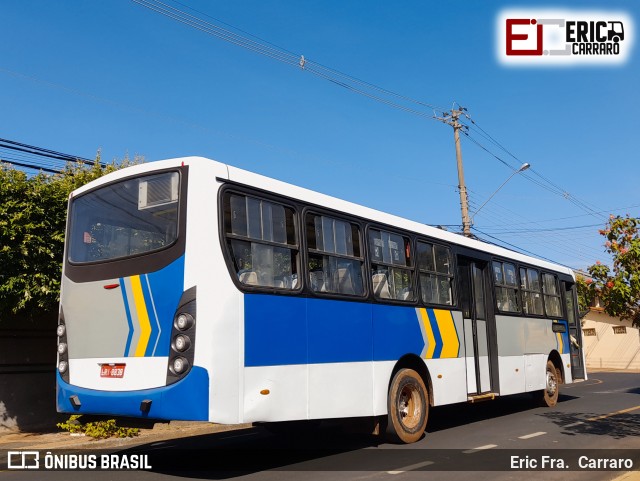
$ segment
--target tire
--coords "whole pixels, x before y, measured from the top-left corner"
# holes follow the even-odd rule
[[[398,371],[393,377],[388,394],[388,408],[387,435],[391,441],[403,443],[412,443],[418,441],[423,435],[427,425],[429,406],[429,398],[428,391],[420,375],[414,370],[405,368]]]
[[[545,389],[544,389],[538,393],[538,401],[542,406],[551,407],[555,406],[557,403],[559,395],[559,388],[561,381],[561,377],[558,371],[552,361],[548,360],[546,365],[545,384]]]

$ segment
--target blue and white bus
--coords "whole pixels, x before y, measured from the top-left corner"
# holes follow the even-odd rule
[[[390,435],[402,442],[414,442],[424,434],[430,407],[532,391],[548,407],[557,403],[560,384],[586,377],[577,309],[575,279],[570,269],[492,245],[301,188],[204,158],[190,157],[132,166],[97,179],[70,194],[58,332],[57,408],[60,413],[121,415],[176,420],[198,420],[229,424],[373,416],[387,423]]]

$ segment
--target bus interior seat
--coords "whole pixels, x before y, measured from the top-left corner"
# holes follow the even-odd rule
[[[402,300],[412,300],[412,293],[410,288],[405,288],[400,291],[398,298]]]
[[[353,295],[356,294],[353,284],[352,279],[351,272],[349,268],[338,268],[334,274],[333,278],[334,288],[337,292],[344,294],[349,294]]]
[[[326,289],[324,279],[324,275],[323,271],[309,271],[310,281],[310,286],[313,291],[318,292],[326,292]]]
[[[239,273],[239,281],[244,284],[247,285],[258,285],[258,277],[256,272],[254,271],[245,271]]]
[[[391,298],[390,290],[389,289],[389,285],[386,274],[382,273],[374,273],[372,276],[372,280],[373,290],[376,297],[387,299]]]

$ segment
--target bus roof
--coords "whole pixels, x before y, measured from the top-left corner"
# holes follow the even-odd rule
[[[567,267],[523,254],[492,244],[407,219],[314,191],[202,157],[185,157],[151,162],[122,169],[95,180],[71,193],[75,196],[103,184],[136,174],[140,174],[181,165],[192,165],[205,164],[214,171],[216,177],[240,184],[271,192],[304,202],[349,214],[383,224],[410,231],[461,246],[477,250],[501,257],[511,259],[568,275],[574,277],[573,270]]]

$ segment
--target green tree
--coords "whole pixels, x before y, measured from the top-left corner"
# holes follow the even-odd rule
[[[598,295],[607,314],[625,320],[631,320],[634,326],[640,326],[640,234],[638,230],[640,219],[628,216],[623,217],[611,215],[609,220],[604,230],[599,231],[606,238],[605,247],[607,252],[613,256],[613,267],[611,268],[599,262],[589,267],[588,271],[591,276],[589,288],[594,295]]]
[[[39,319],[45,316],[57,315],[58,307],[68,197],[71,191],[105,174],[142,160],[136,157],[132,162],[128,158],[102,167],[99,152],[95,162],[91,167],[81,163],[69,163],[62,173],[50,175],[42,173],[29,177],[26,173],[6,164],[0,164],[0,320],[15,317],[25,320]]]
[[[578,309],[580,314],[582,315],[587,312],[593,301],[595,297],[595,291],[590,287],[593,281],[592,279],[583,277],[582,275],[577,275],[576,278],[577,293],[578,299]]]

